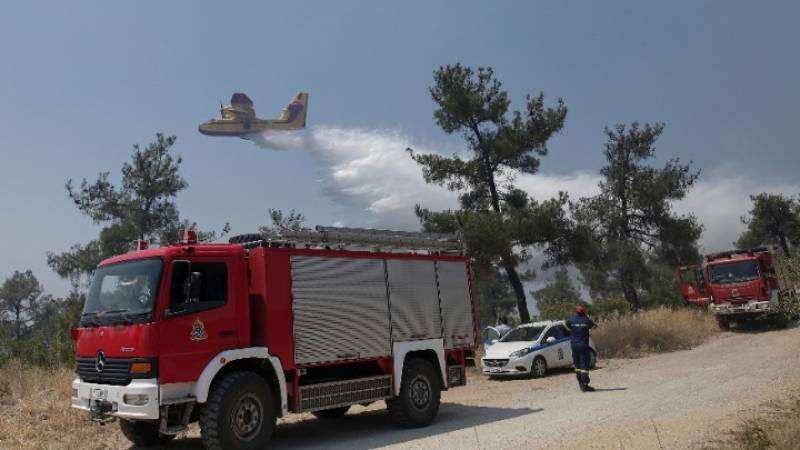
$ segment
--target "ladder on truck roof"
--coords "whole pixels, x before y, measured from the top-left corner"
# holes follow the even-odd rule
[[[228,242],[241,244],[248,248],[260,246],[280,247],[284,246],[293,247],[300,245],[308,248],[317,247],[344,249],[351,247],[362,249],[366,247],[376,247],[383,251],[399,250],[416,251],[422,250],[445,253],[463,253],[463,246],[455,234],[416,232],[357,228],[318,226],[313,230],[309,229],[276,231],[263,234],[249,234],[232,237]]]

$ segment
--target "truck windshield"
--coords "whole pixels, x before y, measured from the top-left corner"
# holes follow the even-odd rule
[[[742,282],[758,279],[759,275],[757,264],[753,259],[748,261],[744,261],[721,264],[710,266],[711,283],[724,284]]]
[[[130,324],[147,322],[151,320],[160,281],[163,264],[162,259],[148,259],[121,263],[103,267],[96,271],[86,300],[81,318],[81,326],[96,326],[114,324]]]
[[[508,332],[500,341],[503,342],[536,341],[544,329],[544,327],[521,326],[523,327],[518,327]]]

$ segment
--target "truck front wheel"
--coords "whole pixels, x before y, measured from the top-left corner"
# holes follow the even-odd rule
[[[426,360],[418,358],[412,358],[404,364],[400,393],[397,397],[386,401],[390,416],[401,426],[408,428],[414,428],[429,425],[434,419],[438,412],[440,401],[441,389],[439,376],[434,366]]]
[[[200,415],[201,436],[205,447],[210,450],[237,449],[249,450],[262,449],[266,446],[274,431],[276,420],[276,414],[272,392],[265,379],[252,372],[234,372],[225,375],[213,384],[207,401]]]
[[[730,329],[730,325],[729,321],[727,317],[723,317],[719,316],[716,319],[719,329],[723,331],[727,331]]]
[[[119,420],[120,428],[124,436],[131,442],[137,446],[142,446],[147,447],[167,443],[175,437],[174,435],[165,435],[159,433],[159,424],[156,422],[132,421],[122,419]]]

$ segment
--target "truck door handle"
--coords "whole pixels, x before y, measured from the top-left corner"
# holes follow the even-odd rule
[[[235,331],[233,330],[222,330],[224,331],[220,331],[218,334],[219,337],[230,337],[235,336]]]

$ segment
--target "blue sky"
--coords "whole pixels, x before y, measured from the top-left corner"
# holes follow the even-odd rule
[[[718,248],[733,240],[741,227],[734,220],[747,210],[747,194],[765,189],[798,195],[798,138],[800,3],[787,1],[641,2],[238,2],[94,2],[22,2],[4,5],[0,21],[0,93],[4,106],[0,111],[0,208],[0,280],[18,269],[32,268],[50,292],[63,293],[68,287],[46,268],[45,253],[96,237],[98,228],[72,206],[62,187],[67,178],[93,178],[101,171],[111,171],[116,178],[134,143],[147,144],[157,131],[179,136],[176,150],[184,159],[182,173],[191,185],[177,200],[182,213],[205,228],[218,228],[228,220],[237,232],[253,231],[266,220],[267,207],[296,208],[308,216],[310,225],[334,223],[413,228],[410,199],[439,207],[452,199],[410,176],[404,144],[436,151],[457,151],[459,140],[442,134],[432,119],[433,104],[428,93],[434,68],[449,63],[492,66],[519,107],[525,94],[543,91],[550,102],[562,96],[570,109],[564,132],[551,141],[551,153],[541,162],[542,177],[523,181],[537,195],[548,195],[553,185],[589,194],[602,161],[603,126],[632,121],[665,121],[668,127],[658,145],[659,160],[675,157],[694,161],[704,172],[698,190],[682,210],[698,214],[706,223],[705,246]],[[317,128],[315,150],[269,151],[238,139],[214,139],[196,133],[197,124],[217,114],[219,103],[236,91],[247,92],[261,117],[275,116],[300,88],[311,92],[309,122]],[[409,193],[403,198],[387,198],[388,191]],[[391,163],[393,157],[405,165],[402,171]]]

